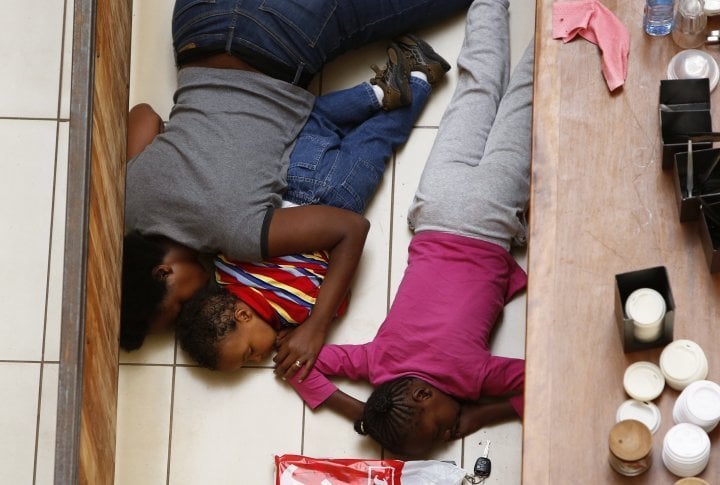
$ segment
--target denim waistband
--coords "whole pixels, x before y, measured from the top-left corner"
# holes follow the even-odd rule
[[[210,47],[199,47],[186,50],[176,54],[176,62],[178,67],[182,67],[184,64],[217,54],[222,53],[229,53],[238,57],[259,71],[269,76],[304,88],[308,87],[314,75],[306,69],[304,65],[293,68],[277,61],[266,57],[250,49],[239,47],[229,50],[222,47],[208,46]]]

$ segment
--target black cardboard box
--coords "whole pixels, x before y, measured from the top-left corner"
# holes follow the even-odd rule
[[[700,211],[700,223],[698,224],[702,245],[710,272],[713,273],[720,271],[720,222],[714,212],[720,212],[720,210],[710,212],[710,207],[703,207],[701,204]],[[711,199],[720,202],[720,195]]]
[[[665,170],[673,168],[675,153],[687,151],[687,135],[697,133],[705,133],[712,132],[712,123],[710,111],[710,97],[709,82],[707,78],[696,79],[661,80],[659,105],[663,153],[662,168]],[[712,148],[712,143],[700,143],[694,148],[701,149]]]
[[[693,145],[693,175],[692,194],[689,196],[688,185],[688,152],[676,153],[673,173],[676,201],[678,206],[680,222],[694,221],[700,218],[700,207],[702,198],[720,194],[720,149],[695,150]]]
[[[662,347],[673,341],[674,310],[675,306],[666,269],[664,265],[615,275],[616,284],[615,299],[615,313],[624,352],[630,352]],[[625,314],[625,303],[632,292],[641,288],[650,288],[659,292],[665,300],[666,306],[666,312],[662,326],[663,330],[661,335],[655,342],[642,342],[635,339],[633,333],[633,321]]]

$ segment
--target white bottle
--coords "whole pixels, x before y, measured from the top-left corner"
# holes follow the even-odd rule
[[[707,23],[707,16],[704,9],[704,0],[679,0],[675,3],[674,12],[674,25],[672,33],[672,37],[675,43],[680,47],[685,49],[698,47],[704,44],[705,37],[704,33]]]

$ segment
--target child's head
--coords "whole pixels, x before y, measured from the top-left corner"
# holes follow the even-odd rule
[[[237,370],[248,362],[259,362],[266,358],[274,348],[277,335],[276,331],[249,306],[222,287],[211,285],[198,292],[184,304],[176,325],[176,334],[183,349],[199,364],[210,369],[231,372]]]
[[[434,446],[457,438],[460,420],[460,402],[421,379],[412,377],[403,377],[385,383],[375,389],[365,404],[363,418],[355,423],[357,433],[369,435],[385,448],[398,455],[411,458],[419,458],[427,455]]]
[[[120,346],[126,350],[133,350],[140,347],[148,333],[158,333],[172,327],[183,303],[208,281],[209,274],[198,260],[196,252],[167,238],[161,237],[146,237],[134,232],[124,236],[120,341]]]

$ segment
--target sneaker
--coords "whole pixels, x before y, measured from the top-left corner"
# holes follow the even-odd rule
[[[379,86],[383,91],[384,95],[382,105],[384,110],[392,110],[410,104],[412,100],[412,93],[409,82],[409,74],[410,72],[408,63],[400,48],[394,43],[388,47],[387,51],[388,57],[386,66],[382,69],[375,65],[370,66],[376,73],[375,77],[370,80],[371,84]]]
[[[450,69],[450,64],[442,57],[425,41],[411,34],[406,34],[395,40],[396,43],[402,51],[408,62],[410,71],[419,71],[424,73],[427,77],[430,84],[436,84]]]

